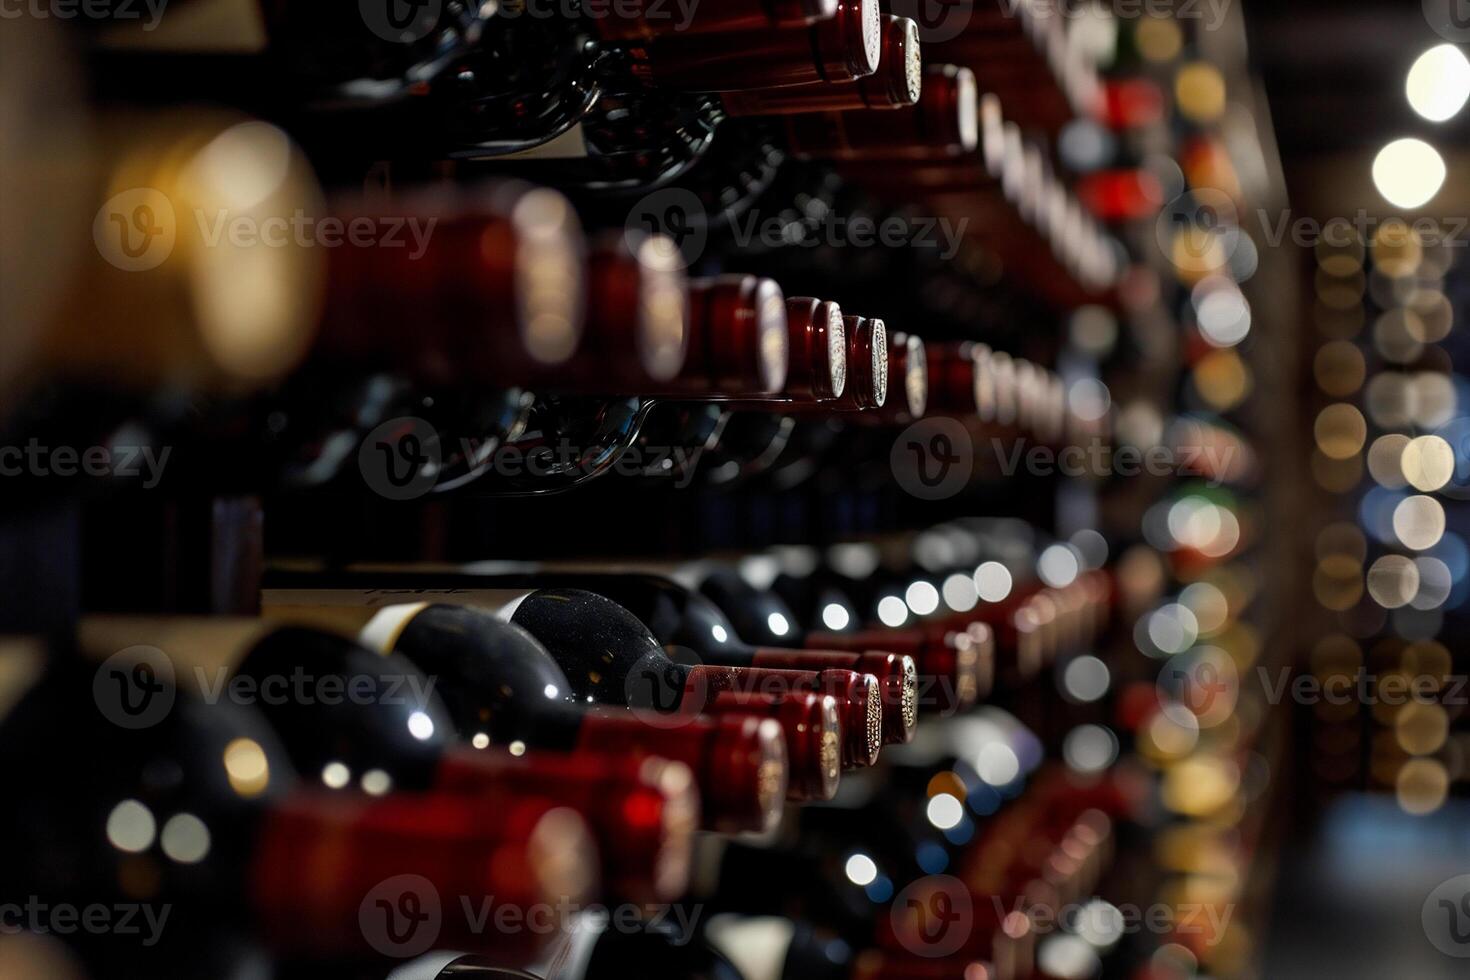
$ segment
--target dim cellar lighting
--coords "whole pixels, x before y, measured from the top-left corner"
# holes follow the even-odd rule
[[[1415,62],[1407,75],[1406,94],[1411,107],[1422,117],[1433,122],[1444,122],[1458,114],[1470,98],[1470,60],[1454,44],[1441,44],[1423,53]]]
[[[1403,138],[1390,143],[1381,150],[1375,160],[1372,168],[1373,180],[1380,194],[1393,206],[1409,209],[1421,207],[1435,197],[1444,183],[1447,172],[1443,157],[1425,141],[1413,138]]]

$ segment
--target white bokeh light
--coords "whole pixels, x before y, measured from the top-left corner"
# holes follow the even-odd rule
[[[1411,107],[1422,117],[1433,122],[1444,122],[1458,114],[1470,98],[1470,60],[1454,44],[1441,44],[1423,53],[1415,62],[1407,75],[1406,94]]]
[[[1426,142],[1413,138],[1403,138],[1390,143],[1381,150],[1373,163],[1372,172],[1374,182],[1380,194],[1391,204],[1399,208],[1411,209],[1421,207],[1434,198],[1443,185],[1447,174],[1445,162],[1439,152]]]

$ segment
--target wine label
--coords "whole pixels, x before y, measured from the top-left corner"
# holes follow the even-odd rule
[[[374,649],[390,649],[381,642],[388,637],[395,639],[407,622],[424,607],[431,604],[460,605],[490,612],[508,622],[521,601],[535,589],[404,588],[400,589],[366,588],[359,589],[264,589],[261,594],[263,615],[273,619],[345,630],[358,635]],[[384,615],[375,622],[380,612]]]
[[[431,605],[426,602],[418,602],[384,607],[378,610],[358,634],[359,641],[368,648],[381,653],[387,653],[395,649],[399,637],[408,624],[421,612]]]
[[[581,123],[577,123],[561,134],[546,142],[532,148],[494,157],[498,160],[531,159],[580,159],[590,156]]]

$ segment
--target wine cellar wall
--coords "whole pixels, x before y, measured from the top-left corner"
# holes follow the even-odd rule
[[[1046,0],[164,0],[156,4],[33,4],[0,22],[0,764],[0,978],[469,980],[1071,980],[1294,976],[1317,935],[1282,928],[1283,909],[1317,888],[1303,858],[1354,806],[1420,819],[1457,802],[1466,757],[1449,697],[1459,565],[1433,492],[1462,477],[1456,389],[1436,359],[1465,293],[1453,247],[1397,217],[1335,245],[1278,240],[1295,200],[1329,214],[1327,186],[1298,194],[1301,159],[1267,105],[1283,56],[1241,6]],[[1343,672],[1370,645],[1439,686],[1401,710],[1325,711],[1299,687]],[[1376,552],[1348,514],[1364,460],[1380,486],[1361,498]],[[1400,380],[1364,389],[1364,355]],[[1382,316],[1359,345],[1362,300]]]

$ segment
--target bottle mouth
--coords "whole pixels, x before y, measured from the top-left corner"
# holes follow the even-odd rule
[[[910,741],[917,726],[918,704],[918,687],[917,668],[912,656],[903,655],[901,659],[902,667],[902,688],[900,704],[903,729],[902,743]]]
[[[867,322],[871,336],[870,347],[872,362],[871,366],[873,383],[872,395],[875,407],[883,407],[886,403],[888,392],[889,357],[888,352],[888,331],[883,320],[871,317]]]
[[[691,770],[683,763],[652,757],[642,760],[641,767],[650,788],[643,796],[628,796],[623,802],[621,817],[624,824],[648,827],[657,837],[657,852],[648,872],[652,899],[656,901],[683,894],[687,886],[691,870],[691,847],[699,816],[699,799]]]
[[[860,33],[855,40],[855,49],[861,52],[853,66],[859,76],[869,75],[876,71],[880,63],[883,33],[880,6],[878,0],[844,0],[845,3],[856,4],[857,8],[854,26]]]
[[[915,419],[923,416],[927,408],[929,385],[927,357],[926,348],[920,338],[910,335],[905,340],[904,384],[908,414]]]
[[[651,235],[639,244],[636,255],[640,278],[638,301],[638,345],[644,369],[653,380],[667,381],[677,376],[684,366],[689,340],[689,309],[687,287],[681,254],[673,240],[663,235]]]
[[[890,80],[891,94],[898,105],[913,105],[919,101],[922,91],[923,68],[918,25],[914,20],[907,18],[896,18],[897,23],[892,26],[889,33],[894,49],[887,54],[894,55],[894,70]]]
[[[811,692],[792,692],[781,700],[791,766],[790,797],[801,800],[831,800],[837,792],[842,770],[842,725],[835,697]]]
[[[820,699],[820,733],[819,764],[823,786],[824,798],[829,799],[836,793],[841,771],[841,725],[834,699],[829,696],[825,696]]]
[[[711,761],[714,767],[701,782],[705,798],[718,809],[709,823],[715,826],[734,824],[732,829],[766,832],[774,828],[782,815],[789,785],[789,759],[785,737],[779,722],[771,718],[740,715],[715,719],[721,730]]]
[[[995,420],[996,410],[996,401],[995,382],[992,370],[992,356],[990,348],[983,344],[976,344],[972,350],[974,373],[973,383],[974,391],[974,399],[978,416],[981,422],[989,422]]]
[[[987,92],[979,100],[979,116],[982,156],[987,174],[991,177],[998,180],[1002,178],[1005,168],[1005,123],[999,98],[996,94]]]
[[[558,807],[548,811],[537,820],[527,839],[526,852],[528,870],[542,895],[573,900],[594,893],[597,885],[598,851],[582,816],[569,807]]]
[[[876,764],[883,742],[883,731],[881,694],[876,677],[870,674],[864,674],[862,687],[864,692],[864,748],[866,755],[859,760],[862,764],[870,766]]]
[[[1003,352],[993,351],[990,358],[991,373],[993,384],[995,411],[995,421],[1003,425],[1011,425],[1016,419],[1016,403],[1014,362],[1010,356]]]
[[[821,305],[826,308],[826,349],[828,393],[831,398],[840,398],[846,389],[847,379],[847,339],[843,315],[839,304],[826,302]]]
[[[957,141],[961,153],[971,153],[979,144],[979,99],[978,88],[973,71],[962,67],[955,75],[955,107],[957,114]]]
[[[295,793],[278,800],[265,817],[252,870],[251,901],[265,928],[283,947],[329,953],[358,948],[364,940],[373,945],[393,936],[370,933],[357,913],[364,896],[389,883],[404,884],[389,900],[413,899],[427,907],[459,894],[494,895],[504,903],[528,908],[538,903],[578,905],[596,895],[599,857],[589,827],[575,811],[532,796],[496,801],[455,792],[396,794],[369,800],[350,799],[339,794]],[[546,937],[499,935],[510,945],[540,945]],[[468,937],[446,937],[451,944]]]
[[[509,214],[515,237],[515,298],[522,341],[527,354],[540,365],[555,366],[571,358],[580,343],[583,326],[583,287],[585,268],[579,223],[568,201],[558,192],[541,187],[523,193]]]
[[[758,372],[763,392],[776,392],[784,388],[789,370],[790,350],[787,313],[784,296],[780,287],[774,280],[763,278],[758,281],[753,299],[756,336],[756,355],[758,359]]]

